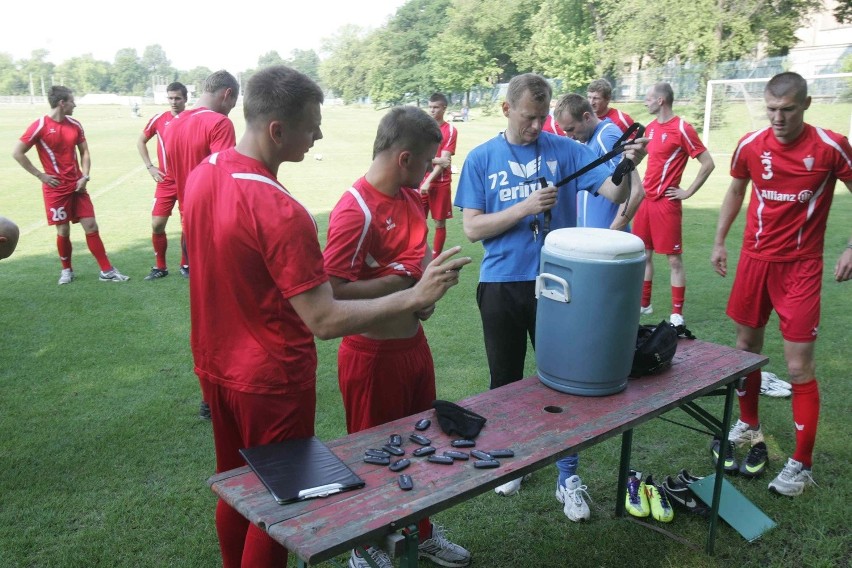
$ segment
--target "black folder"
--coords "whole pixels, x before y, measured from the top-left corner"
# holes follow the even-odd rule
[[[317,497],[325,497],[332,494],[363,487],[366,483],[355,474],[321,441],[316,437],[301,439],[292,439],[277,443],[240,450],[241,455],[280,505]]]

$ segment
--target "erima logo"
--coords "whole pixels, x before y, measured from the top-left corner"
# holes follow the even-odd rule
[[[525,165],[510,161],[508,162],[510,169],[514,175],[522,178],[526,178],[530,177],[528,172],[538,172],[541,157],[539,156]]]
[[[501,188],[498,191],[498,197],[501,202],[513,201],[526,198],[534,191],[539,188],[540,183],[536,182],[526,182],[513,187]]]
[[[772,171],[772,159],[771,152],[766,151],[762,153],[761,159],[761,163],[764,167],[764,172],[761,177],[766,180],[772,179],[774,175]]]
[[[802,160],[808,172],[812,171],[812,170],[815,160],[813,156],[808,156]]]
[[[386,224],[386,230],[389,231],[394,228],[396,226],[392,219],[391,217],[387,218],[385,222]]]
[[[800,424],[794,421],[795,428],[799,431],[803,431],[805,427],[803,424]]]

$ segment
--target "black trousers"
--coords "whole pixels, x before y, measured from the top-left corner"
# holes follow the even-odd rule
[[[482,321],[485,346],[491,379],[490,388],[493,389],[523,378],[528,336],[534,349],[536,318],[535,280],[521,282],[480,282],[477,288],[477,301]]]

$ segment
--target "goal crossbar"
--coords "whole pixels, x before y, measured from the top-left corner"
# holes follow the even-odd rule
[[[764,82],[768,82],[771,77],[765,78],[727,79],[708,80],[707,84],[705,100],[704,120],[702,136],[702,140],[704,145],[709,148],[709,140],[711,120],[711,113],[713,98],[713,87],[719,85],[750,84]],[[808,76],[803,77],[806,81],[811,82],[818,79],[852,78],[852,73],[835,73],[833,74],[827,74]],[[850,132],[852,132],[852,116],[850,116]]]

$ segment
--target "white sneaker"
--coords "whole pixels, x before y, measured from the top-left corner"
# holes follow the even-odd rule
[[[101,271],[99,277],[99,281],[110,282],[124,282],[130,279],[130,277],[122,274],[114,267],[107,271]]]
[[[766,396],[783,398],[791,396],[792,390],[792,385],[789,383],[778,378],[774,373],[768,372],[761,372],[761,381],[760,394]]]
[[[748,424],[738,419],[736,423],[730,428],[728,436],[728,441],[739,447],[746,445],[753,446],[760,442],[765,442],[760,424],[755,430]]]
[[[683,316],[681,314],[677,314],[673,313],[670,317],[670,323],[675,326],[681,326],[685,325],[685,321]]]
[[[469,565],[471,561],[471,553],[464,548],[452,542],[447,539],[443,527],[432,523],[432,536],[418,545],[418,558],[424,558],[442,566],[451,567],[465,567]]]
[[[393,568],[392,562],[389,556],[382,550],[375,547],[369,546],[365,548],[366,553],[379,568]],[[349,563],[348,562],[349,568],[372,568],[366,559],[359,555],[357,551],[353,549],[350,556]]]
[[[811,473],[811,469],[805,469],[802,463],[790,457],[785,466],[775,479],[768,486],[769,490],[782,495],[794,497],[801,494],[807,485],[816,485]]]
[[[494,489],[495,493],[504,496],[509,496],[514,495],[518,493],[520,489],[522,481],[529,479],[529,474],[524,476],[510,481],[499,486]]]
[[[583,496],[589,497],[587,491],[587,486],[583,485],[579,476],[575,475],[566,480],[565,486],[557,485],[556,496],[557,500],[564,505],[563,512],[570,521],[577,522],[590,519],[590,509]]]
[[[640,315],[649,315],[653,313],[653,308],[652,304],[647,305],[649,306],[641,306],[640,304]]]
[[[58,282],[58,285],[62,285],[71,283],[74,279],[74,274],[72,269],[62,269]]]

